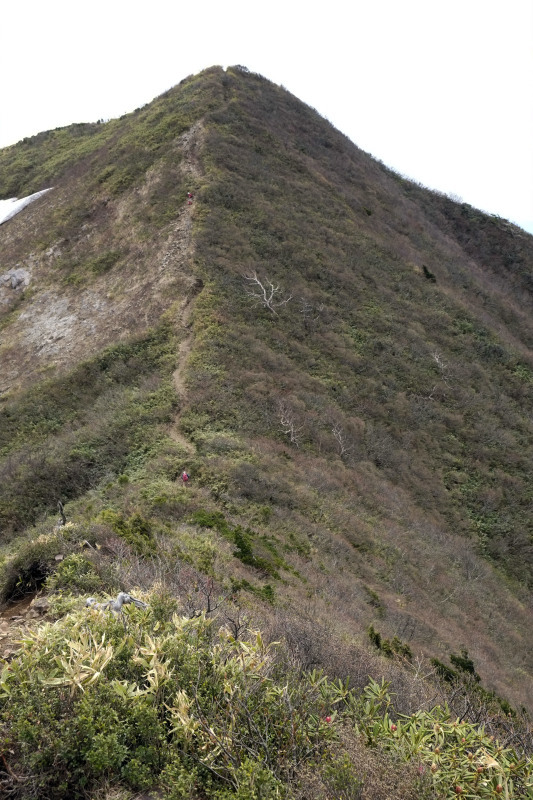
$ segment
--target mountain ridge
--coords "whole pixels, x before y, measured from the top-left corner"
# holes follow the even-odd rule
[[[369,625],[408,644],[418,658],[442,660],[467,647],[485,686],[516,705],[532,706],[533,643],[530,631],[532,546],[530,476],[533,430],[528,410],[533,390],[531,283],[533,238],[513,225],[411,183],[378,163],[288,92],[243,69],[214,67],[188,79],[135,113],[99,126],[74,126],[38,136],[0,152],[0,184],[10,196],[41,189],[47,181],[56,188],[0,228],[1,274],[15,267],[29,270],[32,283],[2,306],[0,411],[3,420],[0,519],[8,564],[23,540],[51,523],[46,514],[60,495],[70,518],[87,530],[124,531],[110,512],[131,520],[136,513],[199,569],[212,558],[214,577],[262,609],[268,629],[308,640],[300,655],[339,674],[351,672],[354,646],[363,662]],[[265,304],[263,288],[271,287],[282,306]],[[191,472],[191,487],[178,485],[182,468]],[[332,636],[339,653],[326,655]],[[13,598],[5,577],[3,599]]]

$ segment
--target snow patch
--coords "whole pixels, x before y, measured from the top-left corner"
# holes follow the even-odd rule
[[[51,190],[52,186],[48,189],[45,189],[23,198],[19,199],[15,198],[0,200],[0,224],[8,220],[20,212],[23,208]]]

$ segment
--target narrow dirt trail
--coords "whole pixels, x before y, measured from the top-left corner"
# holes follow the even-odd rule
[[[173,385],[181,400],[186,396],[185,370],[188,358],[193,346],[193,334],[190,319],[194,303],[194,298],[201,289],[201,282],[198,282],[195,294],[187,298],[183,306],[180,320],[182,328],[187,332],[185,338],[181,341],[179,346],[177,366],[173,374]],[[179,410],[168,432],[172,439],[184,448],[189,453],[194,454],[196,447],[179,431],[180,413]]]
[[[31,628],[38,626],[49,609],[48,599],[35,591],[25,597],[7,606],[0,611],[0,659],[7,661],[11,659],[20,648],[22,639],[26,636]]]
[[[181,401],[186,397],[185,371],[188,358],[193,346],[194,338],[191,323],[191,318],[195,299],[203,287],[201,280],[194,278],[190,267],[194,254],[194,243],[192,235],[195,199],[190,206],[184,197],[184,205],[169,237],[166,250],[163,257],[164,262],[179,270],[190,274],[189,290],[181,306],[179,318],[179,324],[185,334],[179,346],[177,364],[173,377],[173,383]],[[197,153],[197,149],[202,137],[202,130],[200,122],[181,137],[184,156],[180,169],[190,178],[191,186],[195,187],[202,174]],[[179,431],[180,413],[179,410],[168,431],[171,438],[191,454],[195,452],[195,446]]]

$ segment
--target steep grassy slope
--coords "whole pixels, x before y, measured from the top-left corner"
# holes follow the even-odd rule
[[[254,372],[270,376],[272,390],[261,395],[276,400],[293,395],[308,423],[305,433],[312,449],[330,425],[327,415],[341,415],[340,424],[355,426],[352,460],[371,460],[396,482],[463,531],[478,531],[482,548],[525,581],[529,578],[532,552],[527,479],[531,457],[531,430],[526,409],[531,397],[530,319],[524,313],[531,301],[524,281],[503,301],[495,278],[493,292],[489,277],[500,267],[499,252],[487,264],[485,236],[477,264],[460,246],[467,235],[437,228],[421,203],[415,205],[390,177],[333,132],[323,132],[321,121],[308,111],[298,116],[298,137],[293,143],[284,133],[291,130],[291,103],[269,98],[277,113],[267,128],[269,88],[260,87],[213,118],[217,126],[209,147],[218,168],[227,170],[205,195],[210,214],[199,239],[198,258],[218,268],[215,297],[224,299],[235,330],[242,321],[243,328],[224,349],[228,364],[236,358]],[[263,280],[278,283],[294,298],[275,316],[264,310],[259,316],[246,294],[246,276],[256,272]],[[244,424],[250,433],[260,429],[262,416],[253,415],[253,386],[243,373],[237,397],[223,398],[217,386],[216,394],[230,417],[243,399],[246,409]],[[520,244],[522,262],[532,258],[530,237],[499,224],[500,246],[510,253]],[[276,355],[280,371],[261,358]],[[302,395],[312,387],[314,408]],[[246,340],[252,318],[254,347]],[[362,177],[362,165],[375,175]],[[326,163],[328,180],[320,179]],[[272,414],[270,430],[277,425]]]
[[[420,642],[468,642],[493,675],[497,672],[486,633],[509,639],[507,655],[517,647],[531,659],[527,592],[515,584],[516,598],[509,606],[497,586],[508,586],[508,575],[527,583],[531,575],[530,471],[532,432],[527,410],[531,397],[530,323],[522,314],[530,301],[525,284],[502,291],[503,278],[497,258],[486,264],[487,237],[477,263],[463,245],[467,235],[437,221],[435,207],[446,202],[418,189],[416,203],[403,183],[361,153],[310,110],[264,80],[228,71],[224,78],[227,106],[209,116],[206,167],[210,182],[200,197],[203,208],[195,256],[206,287],[196,310],[197,344],[190,364],[189,409],[182,414],[182,425],[225,478],[231,495],[275,506],[289,527],[303,513],[306,534],[323,524],[332,554],[328,582],[334,608],[346,610],[345,580],[354,592],[354,572],[385,596],[386,614],[395,632],[414,631]],[[497,227],[501,245],[532,261],[531,238],[501,221],[486,222]],[[279,297],[292,299],[273,313],[250,294],[252,275],[280,286]],[[254,458],[224,455],[224,431],[248,437]]]
[[[1,393],[35,379],[35,370],[45,370],[48,376],[100,351],[105,346],[150,328],[173,302],[182,303],[195,291],[188,267],[191,246],[190,215],[182,202],[191,183],[197,179],[199,168],[195,153],[202,135],[201,126],[193,125],[215,101],[217,89],[205,75],[202,80],[191,78],[185,86],[128,117],[87,128],[79,136],[79,126],[49,132],[2,151],[0,159],[0,184],[8,195],[25,196],[36,187],[54,187],[43,199],[2,227],[1,274],[16,268],[24,271],[30,286],[24,293],[3,288],[0,297],[0,323],[3,332],[0,349],[3,367],[0,383]],[[20,163],[30,163],[31,169],[21,170]]]
[[[2,274],[19,267],[31,276],[28,290],[7,292],[1,311],[0,520],[3,548],[2,598],[15,599],[46,581],[49,590],[85,594],[164,585],[190,617],[220,605],[232,626],[246,613],[259,620],[271,638],[286,638],[291,655],[306,667],[320,666],[362,688],[370,674],[392,680],[400,712],[411,712],[428,699],[429,657],[475,669],[485,689],[473,705],[493,702],[486,690],[532,709],[533,642],[530,630],[532,546],[529,477],[533,450],[530,285],[533,239],[514,227],[406,182],[356,148],[317,114],[282,89],[240,68],[214,68],[189,79],[148,106],[117,121],[50,132],[0,152],[0,175],[5,194],[21,196],[53,184],[55,189],[0,228]],[[51,514],[60,497],[73,528],[53,533]],[[192,476],[186,489],[178,481],[184,467]],[[188,189],[196,194],[192,207],[185,200]]]

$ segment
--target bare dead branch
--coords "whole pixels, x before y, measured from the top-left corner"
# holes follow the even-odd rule
[[[299,425],[294,410],[285,401],[281,400],[278,403],[278,413],[282,432],[290,438],[291,443],[298,447],[301,440],[301,432],[303,429],[303,425]]]
[[[249,631],[250,620],[248,615],[237,605],[234,610],[231,608],[224,609],[223,616],[225,622],[231,634],[235,640],[238,640],[240,636]]]
[[[334,423],[331,430],[334,437],[338,444],[339,454],[342,458],[349,455],[353,448],[353,444],[351,444],[346,433],[342,427],[339,423]]]
[[[250,284],[250,288],[246,290],[247,295],[259,302],[276,316],[277,313],[275,309],[287,304],[292,298],[292,294],[283,299],[283,291],[279,285],[275,285],[267,278],[263,283],[259,278],[255,271],[250,275],[243,276]]]

